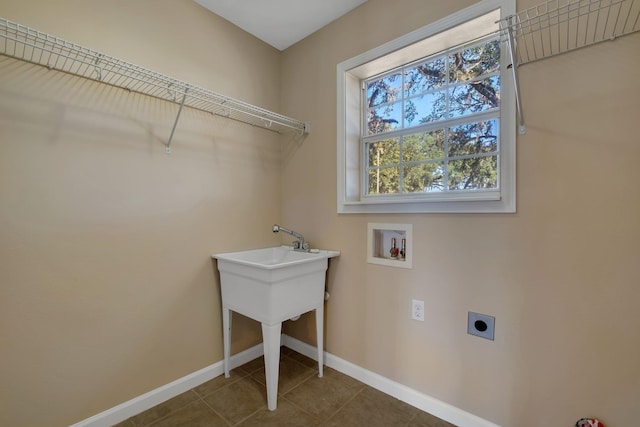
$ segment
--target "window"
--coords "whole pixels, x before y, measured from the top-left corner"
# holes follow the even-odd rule
[[[515,212],[515,106],[512,81],[506,77],[509,57],[498,36],[498,20],[514,12],[513,0],[486,0],[366,53],[338,65],[338,213],[386,212]]]
[[[497,159],[499,154],[500,60],[500,41],[494,39],[454,50],[364,81],[363,111],[362,141],[366,158],[364,195],[433,193],[465,190],[498,189]]]

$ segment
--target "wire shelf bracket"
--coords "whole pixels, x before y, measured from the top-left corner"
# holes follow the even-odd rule
[[[166,145],[165,153],[171,153],[171,143],[182,111],[185,106],[282,134],[293,132],[300,136],[310,133],[310,124],[198,87],[70,42],[0,17],[0,54],[46,67],[50,70],[56,70],[64,72],[163,100],[179,105],[178,112]]]
[[[515,86],[516,104],[518,112],[519,130],[521,134],[526,132],[518,78],[518,68],[526,64],[595,44],[639,31],[640,27],[640,0],[551,0],[501,19],[499,24],[502,40],[508,44]]]

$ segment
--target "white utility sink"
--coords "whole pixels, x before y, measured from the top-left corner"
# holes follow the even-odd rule
[[[311,310],[316,310],[316,323],[319,377],[323,376],[323,340],[325,277],[329,259],[341,255],[338,251],[314,250],[307,252],[296,251],[286,246],[212,255],[217,261],[221,285],[224,347],[224,363],[225,377],[229,376],[231,317],[231,310],[261,322],[262,326],[268,406],[269,410],[275,410],[277,405],[277,394],[279,367],[281,323]]]

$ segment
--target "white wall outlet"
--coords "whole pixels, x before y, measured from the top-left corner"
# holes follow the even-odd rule
[[[412,315],[412,319],[422,321],[424,321],[424,301],[412,299],[412,306],[411,311]]]

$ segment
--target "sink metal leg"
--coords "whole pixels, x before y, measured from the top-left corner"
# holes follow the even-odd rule
[[[231,311],[227,307],[223,306],[222,310],[223,330],[223,343],[224,359],[223,364],[225,377],[228,378],[230,377],[229,361],[230,357],[230,346],[231,324]]]
[[[319,372],[318,377],[323,377],[323,336],[324,314],[324,303],[315,309],[316,321],[317,348],[318,370]]]
[[[273,412],[277,406],[277,398],[279,369],[280,348],[281,334],[281,323],[269,325],[262,323],[262,327],[264,354],[268,409]]]

